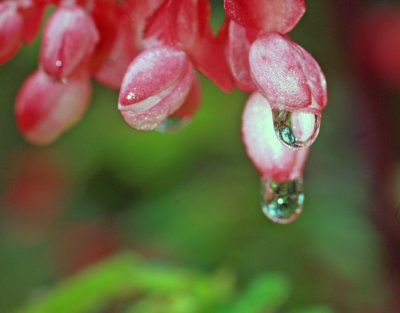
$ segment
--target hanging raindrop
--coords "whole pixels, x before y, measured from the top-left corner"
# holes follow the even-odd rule
[[[277,109],[273,109],[273,119],[275,132],[279,140],[286,146],[293,149],[299,149],[309,147],[315,140],[319,132],[321,120],[321,115],[311,113],[296,111],[289,111]]]
[[[304,197],[303,188],[303,179],[299,179],[281,182],[272,181],[267,179],[262,181],[261,190],[261,195],[262,199],[261,204],[263,213],[271,220],[276,223],[283,224],[289,223],[295,220],[303,210]]]
[[[165,119],[164,122],[160,125],[159,125],[155,130],[161,133],[167,133],[179,131],[189,123],[189,119],[185,118],[183,118],[176,116],[172,115]]]

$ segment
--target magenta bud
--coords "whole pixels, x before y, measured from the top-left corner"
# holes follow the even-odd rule
[[[78,121],[86,110],[88,104],[90,99],[91,88],[89,79],[85,77],[79,78],[71,78],[68,83],[62,83],[54,80],[41,71],[36,71],[25,81],[18,94],[15,105],[15,114],[18,128],[26,139],[31,142],[37,144],[47,144],[54,140],[62,133]]]
[[[133,128],[140,130],[151,130],[162,124],[165,119],[179,108],[184,102],[189,92],[193,79],[193,68],[185,52],[170,46],[163,45],[151,48],[138,55],[130,65],[123,80],[119,96],[119,102],[118,107],[124,120]]]
[[[319,115],[327,103],[327,88],[326,81],[321,69],[318,64],[310,54],[297,44],[286,37],[276,33],[267,33],[256,40],[252,45],[250,49],[250,67],[253,80],[257,87],[259,92],[267,98],[272,108],[276,109],[294,111],[298,110]]]
[[[58,79],[65,79],[78,71],[88,60],[93,52],[97,42],[99,41],[99,35],[93,20],[91,16],[82,8],[75,5],[69,6],[61,6],[54,12],[47,23],[44,31],[40,53],[40,64],[44,71],[49,75]]]

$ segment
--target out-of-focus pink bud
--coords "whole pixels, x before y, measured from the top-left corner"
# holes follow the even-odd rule
[[[352,34],[352,39],[353,47],[357,60],[361,62],[374,72],[374,74],[383,80],[388,84],[396,87],[400,87],[400,6],[388,5],[374,7],[364,13],[358,21]]]
[[[229,21],[229,37],[227,45],[227,57],[229,65],[237,87],[242,90],[248,92],[254,91],[256,88],[253,82],[250,74],[249,55],[250,48],[251,42],[247,35],[246,29],[233,21]]]
[[[89,102],[91,91],[91,87],[88,78],[73,78],[66,84],[53,80],[41,71],[35,71],[25,82],[19,92],[16,101],[15,108],[15,112],[17,124],[21,132],[28,141],[37,144],[46,144],[56,139],[59,135],[78,121],[85,111]]]
[[[41,66],[46,73],[58,79],[65,79],[77,72],[88,60],[94,50],[95,46],[99,39],[99,35],[92,18],[85,10],[80,7],[75,5],[69,6],[61,6],[52,15],[47,23],[43,36],[40,54],[40,62]]]
[[[309,149],[294,150],[286,147],[279,141],[275,133],[273,124],[272,113],[269,103],[261,94],[255,92],[250,96],[243,114],[242,121],[242,138],[248,155],[260,173],[263,178],[267,178],[278,182],[282,181],[298,179],[302,176],[303,169]]]
[[[278,32],[284,34],[290,31],[296,25],[303,15],[306,9],[304,0],[224,0],[224,7],[227,14],[232,20],[243,26],[254,30],[260,33],[269,32]]]
[[[193,77],[193,68],[185,53],[180,50],[170,46],[158,46],[149,49],[139,54],[129,67],[123,80],[119,96],[119,102],[118,106],[124,120],[132,127],[139,130],[152,130],[161,124],[165,119],[179,108],[185,100],[189,92]]]
[[[258,89],[268,100],[272,108],[282,110],[297,111],[295,110],[316,114],[320,114],[322,110],[327,104],[327,87],[325,78],[318,64],[309,53],[297,44],[286,37],[275,33],[267,33],[256,40],[251,46],[249,59],[252,78]]]
[[[4,2],[0,3],[0,64],[4,63],[13,57],[18,50],[20,44],[23,28],[23,20],[20,14],[18,13],[16,3],[9,1]]]
[[[41,237],[52,225],[56,217],[60,212],[62,208],[63,197],[67,188],[67,177],[61,162],[51,154],[30,149],[25,149],[12,153],[6,172],[4,174],[7,179],[1,207],[6,213],[5,220],[11,232],[28,240],[37,239]]]

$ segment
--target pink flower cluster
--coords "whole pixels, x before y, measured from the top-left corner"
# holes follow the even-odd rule
[[[44,27],[39,58],[39,69],[26,80],[17,97],[15,107],[17,125],[24,136],[31,142],[41,144],[51,142],[80,118],[88,105],[91,91],[89,79],[93,78],[107,86],[119,89],[118,109],[127,124],[138,130],[166,129],[171,121],[185,122],[193,117],[200,102],[200,87],[195,70],[200,71],[226,93],[236,87],[252,94],[243,115],[243,139],[248,153],[263,178],[284,181],[301,177],[309,146],[318,134],[321,112],[327,102],[326,81],[319,66],[311,55],[286,35],[298,23],[305,11],[305,0],[224,0],[226,17],[217,34],[213,33],[209,22],[211,5],[207,0],[9,0],[0,3],[0,63],[13,57],[21,42],[29,42],[36,34],[44,9],[48,4],[57,6]]]

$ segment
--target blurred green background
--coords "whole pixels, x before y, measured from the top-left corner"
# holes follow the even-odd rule
[[[247,96],[236,90],[227,96],[202,77],[203,98],[201,108],[189,126],[176,133],[168,134],[135,132],[123,123],[116,108],[118,93],[95,83],[91,106],[81,122],[48,147],[34,147],[25,142],[16,130],[13,114],[13,102],[18,89],[25,77],[36,68],[39,39],[31,46],[22,48],[16,57],[0,68],[0,193],[0,312],[81,312],[76,306],[93,292],[98,294],[98,303],[86,312],[206,312],[249,312],[381,312],[389,300],[390,292],[386,279],[385,249],[371,219],[372,193],[369,185],[374,178],[359,146],[360,130],[353,127],[352,96],[345,62],[327,1],[308,1],[307,13],[292,34],[293,38],[314,55],[326,73],[329,85],[329,104],[324,112],[321,131],[309,157],[304,176],[306,197],[304,212],[298,220],[286,226],[276,225],[265,219],[259,207],[259,176],[245,154],[240,135],[241,115]],[[120,271],[125,266],[149,274],[150,284],[127,295],[123,290],[99,290],[104,286],[124,286],[128,273],[115,281],[100,278],[108,271]],[[169,279],[174,276],[178,281],[182,275],[194,285],[205,279],[205,286],[218,300],[199,296],[196,301],[203,302],[199,307],[184,301],[191,297],[169,285]],[[136,256],[124,255],[105,262],[104,269],[95,264],[90,273],[76,274],[104,257],[130,250]],[[213,1],[213,23],[221,23],[222,10],[220,1]],[[52,307],[27,310],[44,299],[61,302]],[[65,297],[54,299],[54,286],[58,286]],[[257,279],[262,282],[263,274],[268,282],[257,288]],[[277,289],[277,300],[267,303]],[[257,311],[257,301],[267,301]],[[159,291],[158,279],[167,292]],[[169,305],[177,299],[180,305]]]

